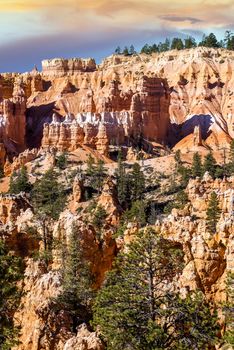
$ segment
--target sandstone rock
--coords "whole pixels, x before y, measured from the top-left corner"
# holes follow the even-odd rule
[[[20,213],[28,208],[32,207],[31,206],[23,194],[15,195],[5,194],[1,194],[0,197],[0,223],[4,225],[5,224],[9,222],[15,222]]]
[[[6,176],[8,176],[13,172],[19,169],[24,165],[33,160],[37,157],[38,151],[39,150],[35,149],[30,150],[28,149],[21,153],[20,153],[18,157],[14,157],[12,163],[6,162],[4,168],[4,172]]]
[[[107,222],[111,225],[117,226],[115,225],[117,225],[119,221],[120,215],[122,211],[118,201],[117,196],[116,190],[111,178],[107,178],[104,183],[102,190],[102,192],[98,200],[98,205],[102,206],[106,211],[108,215]]]
[[[233,177],[222,180],[212,180],[207,174],[202,180],[196,179],[190,180],[186,190],[190,202],[189,211],[186,216],[178,211],[172,211],[171,215],[156,224],[157,229],[170,238],[183,244],[184,248],[186,263],[180,281],[182,290],[185,286],[190,289],[200,288],[210,299],[217,301],[221,301],[225,300],[226,259],[228,255],[229,263],[233,258],[233,253],[232,248],[228,248],[232,240],[232,233],[234,228],[233,205]],[[209,196],[212,191],[217,192],[222,212],[217,228],[217,234],[213,235],[207,232],[205,219],[208,200]],[[191,218],[195,215],[195,219]]]
[[[94,107],[93,92],[87,92],[83,95],[80,105],[79,112],[76,116],[72,115],[70,120],[65,120],[61,124],[55,117],[50,125],[45,124],[43,134],[42,147],[47,148],[53,146],[58,148],[71,150],[83,143],[97,149],[102,154],[108,156],[108,148],[110,144],[120,145],[125,143],[127,139],[134,139],[135,143],[140,142],[145,138],[150,141],[161,142],[165,139],[169,124],[168,103],[169,105],[168,90],[166,82],[158,78],[149,78],[145,76],[140,80],[138,87],[139,91],[134,94],[129,92],[121,94],[116,81],[111,83],[110,96],[99,98],[98,102],[101,106],[96,104]],[[125,108],[129,108],[127,112]]]
[[[79,327],[77,334],[77,336],[70,339],[65,343],[64,348],[63,350],[104,350],[104,346],[103,344],[95,332],[90,332],[85,324],[84,324]]]
[[[66,74],[74,74],[78,72],[86,71],[91,72],[96,70],[96,64],[94,60],[95,59],[88,58],[90,59],[82,59],[78,58],[70,59],[61,59],[57,58],[59,59],[43,60],[42,63],[42,71],[44,75],[60,76],[64,76]]]

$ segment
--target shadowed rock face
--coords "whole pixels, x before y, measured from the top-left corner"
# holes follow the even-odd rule
[[[174,124],[176,123],[171,124],[170,129],[169,137],[168,138],[168,142],[170,146],[174,146],[181,140],[187,136],[193,134],[194,131],[196,127],[200,127],[199,128],[201,132],[201,136],[202,140],[206,140],[211,133],[212,131],[211,127],[214,122],[211,115],[194,115],[189,118],[184,122],[180,124]]]

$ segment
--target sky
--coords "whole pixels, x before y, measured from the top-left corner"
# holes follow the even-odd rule
[[[41,68],[40,61],[44,59],[59,57],[94,57],[98,63],[106,56],[112,54],[117,46],[123,47],[133,45],[139,50],[145,43],[151,44],[163,40],[167,37],[179,37],[183,38],[190,35],[200,40],[203,34],[214,32],[220,40],[223,36],[226,30],[234,30],[234,0],[91,0],[0,0],[0,72],[22,72],[29,71],[36,65]]]

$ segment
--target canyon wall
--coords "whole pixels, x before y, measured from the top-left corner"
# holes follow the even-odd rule
[[[115,55],[108,57],[98,66],[93,59],[55,59],[42,61],[42,73],[35,68],[32,72],[21,74],[2,74],[0,78],[0,95],[2,102],[2,114],[10,127],[0,127],[5,136],[4,146],[8,140],[13,141],[15,153],[20,152],[27,147],[32,148],[55,146],[59,149],[73,149],[82,143],[87,144],[107,155],[109,145],[116,144],[134,145],[140,142],[159,143],[173,147],[178,143],[181,150],[187,152],[191,148],[194,130],[200,129],[200,147],[216,149],[227,147],[234,136],[234,113],[233,77],[234,59],[233,52],[227,50],[198,47],[194,49],[178,51],[174,50],[150,56],[144,54],[131,56]],[[18,92],[20,98],[16,101],[11,101],[16,95],[17,86],[21,88]],[[2,159],[6,156],[2,150]],[[16,130],[21,130],[16,136]]]
[[[149,141],[162,142],[166,139],[168,130],[169,120],[168,107],[169,109],[169,92],[166,83],[163,79],[143,77],[139,83],[139,91],[135,92],[122,93],[119,89],[119,81],[111,81],[109,88],[109,95],[98,99],[98,105],[93,100],[92,94],[87,93],[86,99],[83,97],[78,108],[81,112],[76,115],[68,114],[63,121],[54,113],[51,124],[44,124],[42,147],[56,147],[60,150],[73,150],[82,144],[88,145],[97,149],[101,154],[108,155],[108,145],[129,145],[130,141],[135,142],[136,147],[144,138]]]
[[[11,248],[23,255],[26,267],[24,275],[24,294],[21,301],[21,307],[14,318],[21,326],[21,342],[15,349],[20,350],[36,350],[41,349],[66,350],[69,343],[78,343],[77,350],[102,350],[102,344],[96,333],[83,329],[84,325],[77,330],[77,335],[71,331],[71,317],[65,310],[56,310],[53,306],[53,299],[61,292],[61,277],[59,269],[62,263],[61,252],[58,245],[54,246],[50,263],[46,264],[43,259],[36,258],[35,252],[43,252],[42,236],[44,223],[35,216],[31,207],[21,195],[15,196],[0,196],[1,232],[6,235],[7,241]],[[226,277],[228,271],[233,271],[233,262],[234,256],[233,245],[234,219],[233,212],[234,206],[233,177],[222,180],[212,180],[206,173],[203,179],[191,179],[187,187],[188,202],[184,209],[173,209],[171,214],[158,217],[153,228],[160,231],[166,238],[181,244],[183,248],[185,259],[183,271],[178,280],[174,281],[179,286],[181,293],[185,293],[189,290],[199,289],[203,291],[207,298],[218,303],[225,300],[226,292]],[[74,182],[73,192],[70,198],[71,209],[67,206],[56,223],[52,225],[48,224],[54,240],[61,243],[65,247],[70,241],[71,236],[75,229],[77,238],[84,249],[85,255],[90,262],[98,287],[102,282],[106,271],[110,269],[116,253],[133,239],[138,227],[136,223],[129,222],[123,234],[117,237],[115,229],[118,224],[121,212],[116,196],[115,187],[111,179],[107,178],[104,185],[102,193],[96,197],[97,203],[105,208],[107,215],[101,235],[91,222],[85,203],[80,201],[77,178]],[[221,215],[215,235],[206,231],[205,213],[212,190],[217,193],[221,210]],[[33,228],[37,230],[38,234],[37,238],[31,234]]]

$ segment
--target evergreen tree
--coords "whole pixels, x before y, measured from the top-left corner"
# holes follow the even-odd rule
[[[163,52],[171,50],[170,49],[170,41],[167,37],[163,43],[161,42],[158,44],[159,52]]]
[[[64,151],[61,155],[59,155],[58,159],[57,157],[56,165],[59,169],[64,170],[66,168],[67,164],[67,155]]]
[[[131,55],[136,54],[136,53],[135,49],[133,45],[131,45],[129,49],[129,54]]]
[[[216,328],[215,320],[211,317],[209,309],[203,298],[196,296],[190,296],[183,300],[178,295],[169,293],[168,286],[175,276],[181,271],[182,251],[170,243],[149,228],[143,232],[139,233],[133,243],[128,246],[127,253],[122,253],[118,256],[113,269],[108,275],[104,285],[98,294],[94,307],[94,324],[100,326],[101,334],[107,344],[107,350],[116,350],[129,349],[140,350],[145,349],[149,350],[162,349],[208,349],[209,345],[214,341]]]
[[[31,191],[32,187],[29,181],[28,176],[27,170],[25,166],[22,166],[18,173],[16,173],[14,172],[11,176],[10,180],[9,193],[16,194],[20,193],[21,192],[25,192],[27,193]]]
[[[142,47],[141,52],[141,53],[148,54],[152,53],[151,52],[150,48],[148,44],[146,44]]]
[[[196,40],[192,37],[190,36],[184,40],[185,44],[184,42],[184,48],[187,49],[193,48],[197,46]]]
[[[225,317],[225,326],[226,324],[225,330],[224,339],[230,346],[234,347],[234,296],[234,273],[230,273],[228,274],[227,283],[227,300],[224,306],[223,310]]]
[[[214,192],[211,193],[211,194],[206,213],[206,226],[209,232],[215,234],[216,232],[216,226],[220,217],[220,213],[219,202],[217,194]]]
[[[138,200],[143,198],[143,194],[145,189],[145,178],[140,166],[138,163],[134,163],[130,174],[129,181],[129,190],[131,194],[131,200],[134,201]]]
[[[157,45],[155,44],[154,43],[151,47],[151,53],[157,53],[159,50]]]
[[[95,169],[94,176],[94,185],[98,191],[100,193],[103,183],[103,181],[106,175],[106,171],[104,167],[104,161],[99,159],[97,163],[97,165]]]
[[[100,231],[102,228],[105,222],[106,216],[107,218],[107,213],[105,209],[100,205],[98,205],[95,209],[93,213],[93,216],[92,223],[97,230]]]
[[[4,179],[5,174],[4,176],[4,170],[2,166],[0,164],[0,181],[3,177]]]
[[[234,173],[234,138],[231,142],[230,146],[229,157],[229,166],[231,174]]]
[[[51,167],[42,177],[42,178],[35,183],[32,194],[32,200],[36,211],[49,217],[55,219],[57,219],[60,213],[63,209],[65,205],[66,200],[66,196],[65,191],[62,184],[58,182],[56,178],[56,174]]]
[[[181,186],[179,187],[186,188],[190,178],[191,173],[191,169],[186,167],[182,165],[180,165],[179,167],[178,165],[177,171],[181,178]]]
[[[106,175],[106,171],[104,167],[104,161],[99,159],[96,165],[94,159],[90,154],[87,161],[87,166],[86,173],[90,178],[91,182],[91,186],[100,193],[101,189],[102,189],[103,181]]]
[[[118,55],[122,54],[121,53],[121,49],[119,45],[115,50],[115,54]]]
[[[182,165],[181,154],[180,150],[178,150],[175,152],[174,159],[176,164],[176,168],[178,169],[180,165],[181,166]]]
[[[200,154],[197,151],[196,154],[195,152],[193,156],[192,167],[192,176],[195,177],[201,177],[203,173],[202,162]]]
[[[215,158],[214,158],[212,153],[210,152],[205,156],[204,160],[203,169],[204,172],[208,171],[210,175],[214,178],[215,176],[217,164]]]
[[[123,219],[125,223],[132,222],[139,223],[137,224],[141,227],[145,226],[146,222],[146,206],[143,200],[138,200],[134,202],[133,202],[130,209],[125,212],[123,216]]]
[[[230,31],[226,31],[225,34],[224,43],[225,41],[225,47],[229,50],[234,50],[234,36],[232,32]]]
[[[129,50],[127,46],[125,46],[123,51],[123,55],[126,56],[130,55],[129,54]]]
[[[81,243],[82,242],[80,232],[73,227],[71,234],[69,243],[66,251],[63,255],[64,261],[63,260],[62,281],[62,292],[55,300],[55,307],[67,311],[72,318],[72,327],[71,331],[76,332],[77,326],[85,322],[88,323],[91,318],[91,307],[94,294],[92,287],[93,279],[91,272],[90,265],[84,255],[84,248]]]
[[[89,154],[86,164],[87,165],[86,174],[89,176],[93,176],[95,172],[95,161],[93,157]]]
[[[199,44],[199,46],[201,46],[213,48],[219,48],[220,46],[220,44],[217,39],[214,33],[210,33],[210,34],[206,36],[207,35],[204,35],[202,40]]]
[[[117,182],[117,191],[119,203],[122,205],[120,206],[126,207],[128,202],[129,202],[128,187],[128,176],[127,176],[124,164],[122,160],[122,154],[123,153],[119,152],[118,157],[118,166],[115,172],[115,174]]]
[[[14,313],[17,309],[19,305],[21,294],[20,290],[17,284],[22,277],[21,270],[21,263],[20,259],[9,253],[4,242],[0,239],[0,348],[3,350],[10,350],[13,346],[17,344],[17,338],[19,331],[14,325],[13,320]]]
[[[172,41],[171,45],[171,49],[175,49],[180,50],[184,49],[184,45],[182,39],[180,38],[173,38]]]

